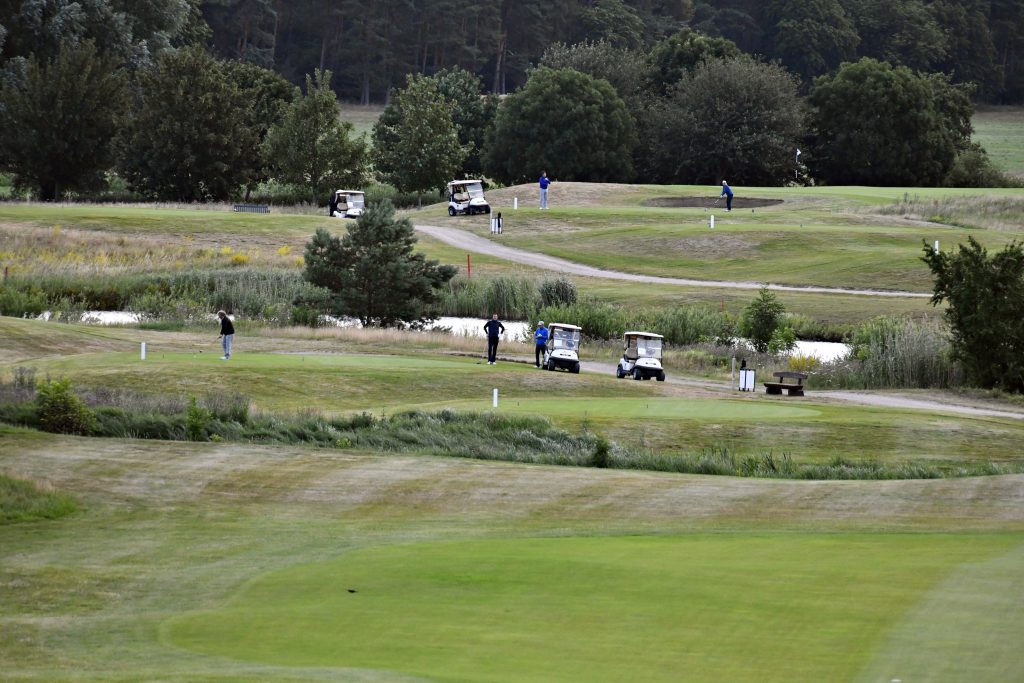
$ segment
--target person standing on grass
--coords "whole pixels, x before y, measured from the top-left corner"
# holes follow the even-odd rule
[[[548,187],[551,181],[547,176],[546,171],[543,171],[539,179],[540,195],[540,209],[544,210],[548,209]]]
[[[219,339],[221,339],[224,354],[220,360],[229,360],[231,356],[232,345],[233,341],[234,331],[233,323],[227,315],[225,311],[222,310],[217,313],[221,326]]]
[[[500,336],[505,332],[505,328],[498,319],[498,314],[494,313],[491,320],[486,323],[483,327],[487,335],[488,343],[488,364],[494,365],[496,360],[496,354]]]
[[[546,346],[549,336],[549,331],[545,326],[544,320],[538,321],[538,327],[535,333],[535,361],[536,367],[540,368],[542,360],[546,350]]]
[[[733,198],[733,192],[726,181],[724,179],[722,182],[722,193],[719,197],[726,197],[727,201],[727,206],[726,204],[727,211],[731,211],[731,206]]]

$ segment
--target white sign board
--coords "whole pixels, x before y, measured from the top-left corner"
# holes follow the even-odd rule
[[[740,369],[739,390],[753,392],[755,391],[755,371],[752,369]]]

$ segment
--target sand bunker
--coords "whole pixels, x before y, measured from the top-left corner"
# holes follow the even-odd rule
[[[643,202],[644,206],[668,208],[709,208],[714,204],[715,198],[711,197],[689,196],[691,197],[660,197],[649,199]],[[735,196],[731,205],[734,209],[757,208],[782,204],[784,200]],[[723,198],[718,205],[724,208],[725,202]]]

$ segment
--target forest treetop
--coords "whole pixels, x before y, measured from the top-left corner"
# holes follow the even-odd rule
[[[391,89],[403,86],[408,73],[432,74],[455,65],[479,76],[490,92],[504,94],[524,85],[529,71],[552,44],[605,40],[617,47],[648,53],[660,42],[685,27],[732,41],[744,53],[778,61],[808,84],[817,76],[834,73],[841,63],[869,57],[919,71],[948,73],[954,83],[972,83],[977,100],[992,103],[1024,103],[1024,0],[474,0],[94,0],[3,0],[0,4],[0,61],[33,55],[42,60],[56,55],[62,39],[92,39],[105,51],[125,60],[129,67],[141,65],[165,48],[202,42],[219,57],[244,61],[275,70],[297,85],[316,69],[334,73],[333,86],[342,100],[366,104],[385,101]]]

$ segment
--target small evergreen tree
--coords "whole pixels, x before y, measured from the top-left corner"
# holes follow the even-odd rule
[[[306,280],[331,292],[331,312],[337,315],[356,316],[364,326],[396,327],[406,324],[419,326],[431,320],[428,309],[438,296],[438,289],[447,283],[457,272],[455,267],[428,260],[415,250],[416,239],[411,222],[407,219],[396,219],[391,201],[384,200],[369,206],[344,237],[339,238],[320,228],[306,246],[304,276]]]

